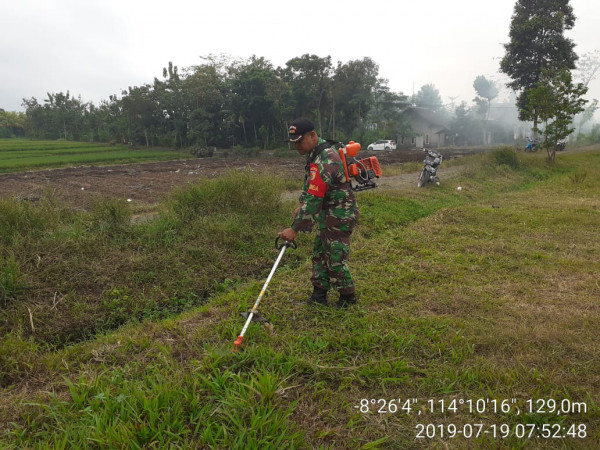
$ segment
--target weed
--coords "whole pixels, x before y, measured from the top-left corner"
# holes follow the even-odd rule
[[[9,301],[17,298],[17,296],[28,288],[27,284],[22,282],[22,277],[19,265],[13,256],[5,259],[0,256],[0,306],[6,307]]]
[[[517,153],[514,148],[510,147],[504,147],[493,150],[492,156],[499,165],[506,165],[513,169],[518,169],[520,166],[520,164]]]
[[[121,234],[127,230],[131,223],[131,208],[125,199],[105,198],[102,198],[93,200],[91,210],[91,226],[102,234],[109,236],[114,236]]]
[[[222,214],[223,211],[234,211],[238,214],[255,214],[259,215],[263,212],[278,209],[280,202],[279,198],[281,189],[281,182],[265,175],[256,174],[249,170],[239,171],[231,171],[215,180],[202,180],[195,185],[175,190],[168,201],[168,206],[178,218],[185,221],[197,217]]]
[[[569,178],[572,183],[575,184],[580,185],[578,184],[583,184],[585,180],[587,177],[588,172],[585,170],[580,170],[569,174]]]

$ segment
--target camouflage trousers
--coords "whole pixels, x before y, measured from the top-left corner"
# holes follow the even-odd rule
[[[333,287],[342,295],[353,294],[355,290],[355,286],[350,272],[348,267],[350,238],[356,221],[350,221],[341,224],[331,225],[319,224],[314,244],[312,262],[313,269],[311,279],[313,286],[323,289],[328,290]]]

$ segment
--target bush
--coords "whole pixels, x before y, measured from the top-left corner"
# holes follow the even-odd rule
[[[0,200],[0,242],[4,241],[10,243],[18,236],[25,236],[38,234],[44,230],[50,225],[45,215],[46,211],[42,208],[37,207],[26,201],[22,201],[9,199],[10,200]]]
[[[209,157],[213,157],[215,150],[216,152],[216,148],[212,146],[207,147],[201,146],[193,146],[189,148],[189,150],[190,154],[199,158]]]
[[[131,210],[128,203],[124,199],[106,198],[93,201],[92,206],[91,218],[92,228],[105,234],[111,236],[123,231],[129,227],[131,222]]]
[[[505,165],[511,168],[516,169],[520,167],[520,164],[517,153],[513,148],[509,147],[502,147],[497,149],[492,152],[492,156],[498,165]]]
[[[255,214],[262,210],[270,211],[278,208],[280,204],[280,197],[281,181],[268,176],[254,173],[249,169],[241,172],[231,171],[218,179],[210,180],[201,180],[198,184],[184,188],[176,189],[170,197],[169,206],[172,212],[179,218],[185,220],[200,216],[222,214],[231,211],[240,214]]]

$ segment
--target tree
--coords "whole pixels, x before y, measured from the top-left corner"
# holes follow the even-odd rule
[[[293,96],[295,100],[296,108],[295,116],[308,116],[313,115],[317,117],[316,123],[319,134],[323,134],[323,123],[324,109],[327,102],[327,97],[331,92],[331,88],[333,68],[330,55],[322,59],[316,55],[305,54],[300,57],[294,58],[288,61],[283,72],[285,79],[292,86]]]
[[[588,87],[590,82],[596,78],[599,70],[600,70],[600,50],[596,50],[586,53],[582,55],[578,62],[576,71],[581,82],[584,86]]]
[[[488,80],[485,76],[481,75],[475,78],[473,86],[478,96],[474,100],[477,105],[479,106],[480,112],[484,120],[488,120],[492,100],[498,96],[499,91],[493,80]]]
[[[439,91],[434,84],[426,84],[421,87],[415,96],[413,101],[416,106],[422,107],[430,109],[434,111],[439,111],[443,106],[442,100]]]
[[[481,129],[478,127],[466,102],[462,101],[460,105],[455,108],[454,115],[450,122],[448,127],[453,136],[452,139],[453,144],[458,146],[471,145],[481,140]]]
[[[483,144],[486,145],[491,143],[491,134],[487,123],[491,106],[491,101],[498,95],[499,91],[494,82],[485,78],[485,76],[480,75],[475,78],[473,86],[477,94],[473,101],[478,105],[478,109],[483,119]]]
[[[547,150],[549,160],[554,162],[557,143],[566,138],[575,130],[572,126],[572,119],[575,114],[583,111],[586,100],[582,98],[589,89],[581,83],[573,84],[571,72],[565,68],[557,72],[546,70],[542,72],[542,76],[535,86],[529,90],[528,99],[529,114],[538,116],[545,124],[543,145]]]
[[[378,133],[372,139],[378,139],[383,137],[388,138],[398,139],[398,136],[408,135],[410,131],[410,125],[402,120],[402,112],[409,104],[407,96],[401,93],[392,92],[387,85],[387,80],[383,79],[379,79],[378,84],[373,93],[374,101],[369,114],[369,121],[372,129]]]
[[[364,129],[365,120],[373,104],[373,94],[378,82],[379,66],[369,57],[357,60],[352,60],[344,64],[339,61],[333,79],[333,99],[334,103],[333,114],[336,121],[336,127],[340,129],[345,136],[351,136],[355,133]],[[336,128],[333,128],[332,138],[336,139]]]
[[[517,103],[520,120],[532,120],[534,124],[534,134],[537,129],[538,116],[536,114],[536,108],[529,107],[529,90],[534,88],[540,79],[543,70],[574,69],[577,56],[573,50],[575,45],[572,40],[564,36],[564,32],[571,29],[574,25],[576,19],[568,0],[517,0],[511,22],[509,35],[510,41],[504,45],[506,53],[500,64],[500,70],[513,80],[506,85],[518,92]]]
[[[223,76],[212,63],[199,66],[194,66],[186,77],[184,83],[185,101],[188,105],[189,113],[189,129],[188,136],[191,143],[206,147],[220,143],[226,143],[221,128],[225,116],[224,107],[224,101],[225,89]]]
[[[600,68],[600,50],[594,50],[594,51],[583,54],[578,62],[576,72],[576,78],[586,87],[588,87],[590,82],[596,78]],[[598,108],[598,100],[594,99],[580,115],[574,120],[577,122],[579,132],[583,127],[583,126],[593,118],[594,114]]]
[[[123,109],[129,121],[128,139],[140,139],[142,134],[144,136],[146,148],[150,146],[149,130],[156,124],[156,116],[158,112],[157,104],[153,96],[152,86],[147,85],[130,87],[128,91],[124,91],[122,101]]]
[[[7,111],[0,109],[0,138],[5,137],[23,137],[25,133],[26,116],[24,113]]]
[[[268,92],[269,88],[278,76],[271,63],[262,57],[252,56],[247,62],[232,69],[230,83],[231,91],[230,104],[231,116],[242,122],[244,134],[244,142],[248,143],[248,128],[252,131],[252,144],[261,145],[266,148],[271,138],[274,134],[274,128],[278,123],[278,118],[274,107],[274,103]]]

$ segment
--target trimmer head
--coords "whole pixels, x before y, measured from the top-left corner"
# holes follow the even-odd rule
[[[269,323],[270,323],[265,317],[261,315],[257,312],[254,312],[252,318],[252,322]],[[240,315],[246,319],[250,316],[251,310],[250,310],[246,312],[241,312]]]
[[[273,326],[268,319],[261,315],[257,312],[253,312],[251,323],[252,322],[262,323],[271,333],[275,330]],[[242,312],[239,314],[247,320],[250,315],[251,311],[250,309],[249,311],[246,312]]]

